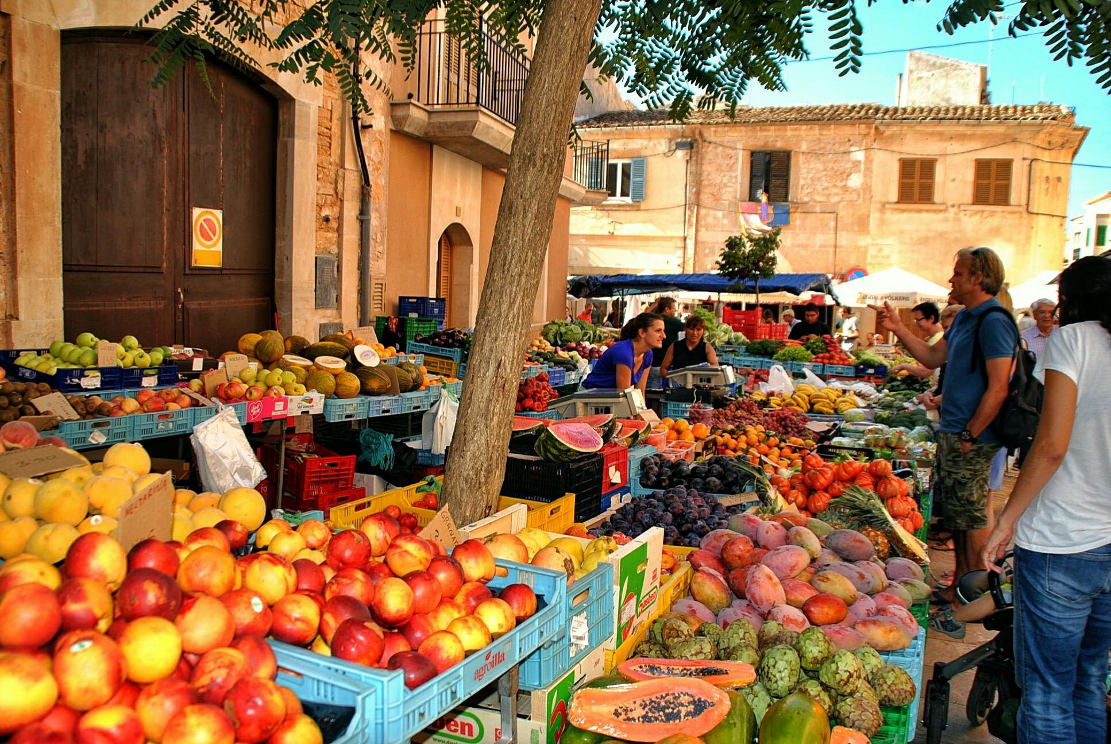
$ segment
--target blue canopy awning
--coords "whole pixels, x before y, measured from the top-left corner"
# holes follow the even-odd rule
[[[735,285],[733,281],[714,273],[696,274],[646,274],[582,275],[569,278],[568,293],[578,298],[622,296],[640,294],[655,294],[671,291],[683,291],[752,294],[757,290],[755,281],[748,281]],[[787,292],[798,295],[806,291],[830,293],[831,287],[828,276],[824,274],[788,274],[776,274],[771,279],[759,280],[759,292]]]

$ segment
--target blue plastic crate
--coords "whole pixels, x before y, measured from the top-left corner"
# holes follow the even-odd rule
[[[826,376],[849,377],[855,377],[856,374],[854,365],[838,365],[826,364],[824,368],[824,373]]]
[[[421,390],[401,394],[402,404],[402,412],[407,413],[426,410],[430,407],[430,397],[427,390]]]
[[[433,318],[443,321],[446,315],[446,298],[408,296],[399,296],[399,316],[406,316],[413,315],[424,318]]]
[[[888,373],[888,367],[883,365],[877,365],[859,364],[854,367],[856,376],[863,376],[886,377]]]
[[[627,500],[627,497],[631,498],[631,487],[627,485],[602,495],[601,500],[601,512],[603,513],[616,508],[621,504],[623,499]]]
[[[784,370],[788,372],[802,372],[804,368],[803,366],[804,362],[790,361],[780,361],[772,360],[772,365],[777,364],[783,367]]]
[[[647,457],[658,453],[658,449],[652,445],[639,445],[629,449],[628,459],[629,475],[629,483],[639,482],[641,462]]]
[[[192,413],[193,419],[192,424],[194,427],[210,418],[216,414],[218,406],[205,406],[197,405],[189,409]]]
[[[178,367],[172,364],[155,367],[141,368],[129,368],[121,370],[121,379],[120,383],[122,388],[163,387],[175,384],[178,380]]]
[[[185,409],[138,414],[133,414],[127,417],[132,420],[132,437],[135,441],[160,437],[177,435],[192,432],[195,416],[192,408]]]
[[[66,442],[67,446],[76,449],[101,446],[132,440],[132,420],[135,416],[119,416],[107,418],[98,418],[76,421],[61,421],[56,433]]]
[[[417,465],[436,466],[444,465],[446,460],[446,454],[435,455],[429,450],[419,448],[422,438],[423,437],[417,436],[404,439],[407,445],[411,443],[415,443],[419,446],[413,447],[417,454],[417,461]]]
[[[495,591],[513,583],[528,584],[538,596],[538,612],[511,631],[419,687],[407,690],[402,670],[386,671],[316,654],[275,641],[270,641],[282,667],[282,660],[297,657],[303,664],[297,673],[315,682],[306,685],[292,675],[279,671],[277,683],[291,687],[305,702],[331,702],[318,696],[329,694],[330,690],[316,685],[317,680],[353,682],[358,696],[351,699],[356,706],[356,718],[362,720],[357,734],[365,738],[340,740],[346,742],[403,742],[432,724],[447,712],[491,683],[538,649],[556,640],[567,632],[566,597],[568,588],[564,573],[498,559],[496,563],[507,570],[508,576],[493,578],[487,585]],[[353,723],[348,735],[356,731]]]
[[[14,359],[3,363],[12,381],[33,382],[46,382],[61,392],[78,393],[117,389],[121,388],[121,367],[89,368],[67,368],[59,369],[53,374],[48,374],[15,364]]]
[[[548,370],[548,383],[553,387],[557,387],[566,383],[567,372],[564,368],[556,366],[558,367],[550,367]]]
[[[802,369],[808,369],[815,374],[820,376],[824,374],[825,365],[821,363],[811,362],[802,362]]]
[[[524,690],[547,688],[615,633],[614,583],[614,566],[607,562],[602,562],[592,571],[568,586],[563,613],[566,621],[556,642],[540,648],[521,663],[519,685]],[[585,645],[571,645],[572,631],[578,631],[581,623],[586,625],[587,636]]]
[[[457,397],[461,396],[463,384],[461,380],[460,381],[450,382],[444,383],[444,386]]]
[[[445,358],[457,363],[465,361],[467,357],[467,353],[465,349],[434,346],[426,344],[414,342],[410,342],[407,346],[408,353],[417,353]]]
[[[513,414],[516,416],[528,418],[549,419],[554,417],[558,418],[556,411],[517,411]]]
[[[327,398],[324,402],[324,416],[326,422],[339,422],[363,419],[367,417],[368,403],[369,398],[365,396],[356,396],[349,399]]]
[[[460,380],[464,379],[466,373],[466,369],[467,365],[461,362],[458,367],[457,376]]]
[[[678,419],[687,417],[689,410],[694,404],[690,402],[662,401],[661,406],[662,418]]]
[[[366,414],[367,418],[400,414],[404,412],[403,400],[400,395],[394,395],[392,396],[372,396],[368,397],[366,403],[367,407]]]
[[[383,707],[379,699],[383,691],[376,687],[369,687],[345,675],[339,667],[340,662],[333,662],[325,657],[302,648],[280,643],[271,643],[276,658],[280,684],[294,692],[300,700],[310,703],[321,703],[354,709],[354,716],[343,734],[332,740],[332,744],[374,744],[382,740],[372,737],[370,713]]]
[[[880,652],[881,657],[888,663],[898,666],[907,671],[918,687],[919,694],[908,707],[906,742],[913,740],[918,722],[918,715],[923,686],[924,651],[926,640],[926,628],[920,626],[918,634],[912,644],[906,648],[898,651]]]

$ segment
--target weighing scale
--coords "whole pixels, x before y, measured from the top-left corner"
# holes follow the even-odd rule
[[[559,413],[563,419],[602,414],[612,414],[619,418],[634,418],[647,408],[643,395],[639,388],[633,387],[622,391],[614,389],[593,389],[579,392],[548,402],[548,409]]]
[[[679,369],[670,370],[666,376],[667,381],[674,386],[687,388],[700,387],[719,388],[730,387],[736,383],[733,366],[710,366],[706,363]]]

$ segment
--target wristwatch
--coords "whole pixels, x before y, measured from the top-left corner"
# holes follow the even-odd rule
[[[971,433],[969,429],[965,428],[958,435],[960,441],[972,443],[976,442],[976,437]]]

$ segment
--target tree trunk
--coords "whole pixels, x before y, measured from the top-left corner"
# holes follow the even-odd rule
[[[582,76],[585,70],[601,0],[555,0],[547,5],[540,25],[493,236],[490,259],[476,319],[476,327],[454,436],[447,460],[443,496],[457,524],[466,525],[495,511],[503,478],[517,389],[533,310],[552,227],[557,196],[565,164],[569,129]]]

